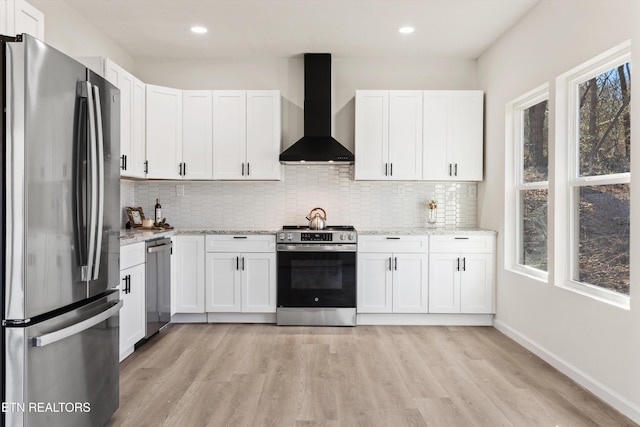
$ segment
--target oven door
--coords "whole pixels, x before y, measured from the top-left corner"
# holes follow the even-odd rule
[[[278,307],[317,307],[356,308],[356,252],[328,250],[309,251],[308,247],[301,251],[277,251],[278,273],[278,294],[277,303]]]

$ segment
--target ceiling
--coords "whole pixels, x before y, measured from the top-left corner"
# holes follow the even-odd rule
[[[330,52],[335,57],[427,57],[476,58],[539,0],[64,0],[73,8],[136,58],[193,58],[208,59],[262,57],[278,58],[295,56],[305,52]],[[202,36],[189,32],[192,25],[206,26],[209,31]],[[407,24],[416,28],[412,35],[399,34],[398,28]]]

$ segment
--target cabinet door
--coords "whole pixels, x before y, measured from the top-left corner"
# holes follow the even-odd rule
[[[392,255],[381,253],[357,253],[357,311],[360,313],[391,313],[393,308],[392,303]]]
[[[173,249],[173,257],[175,257],[175,272],[173,285],[174,289],[173,295],[175,298],[175,311],[179,313],[205,313],[205,267],[204,236],[176,236],[176,244]]]
[[[146,129],[145,86],[143,82],[134,77],[133,96],[132,121],[132,137],[130,153],[131,157],[127,159],[127,174],[132,177],[145,178],[146,142]]]
[[[426,254],[393,254],[393,313],[427,313],[428,309],[428,255]]]
[[[276,312],[276,298],[277,294],[276,283],[276,253],[244,253],[241,260],[242,276],[242,312],[249,312],[272,313]]]
[[[7,28],[13,34],[27,33],[35,37],[40,40],[44,41],[44,14],[24,0],[8,0],[9,9],[11,9],[11,4],[13,3],[14,28]],[[11,15],[7,15],[9,20]],[[11,10],[7,10],[10,14]]]
[[[383,180],[388,179],[389,169],[389,91],[356,91],[355,110],[355,180]]]
[[[213,145],[213,129],[212,125],[213,117],[212,91],[183,91],[183,126],[182,175],[184,179],[212,179],[212,173],[213,159],[212,155]]]
[[[430,253],[429,258],[429,294],[428,298],[429,304],[429,313],[460,313],[460,273],[458,270],[458,265],[461,257],[457,254]]]
[[[463,254],[461,262],[460,287],[460,313],[493,313],[493,254]]]
[[[240,264],[241,260],[241,254],[237,253],[206,253],[206,302],[205,307],[207,312],[241,312],[241,268]]]
[[[280,180],[282,167],[279,161],[279,156],[281,149],[281,104],[279,91],[247,91],[246,96],[247,107],[246,126],[246,160],[247,164],[246,169],[248,179],[257,180]]]
[[[453,173],[453,166],[450,162],[452,133],[451,132],[452,98],[451,91],[424,91],[423,97],[423,180],[447,180],[451,179],[450,168]]]
[[[246,175],[246,91],[213,91],[213,179],[244,179]]]
[[[147,178],[170,179],[180,179],[179,168],[182,150],[182,92],[176,89],[150,85],[146,85],[146,123],[147,127],[146,142],[146,158],[148,162]]]
[[[422,180],[422,91],[389,91],[389,180]]]
[[[117,87],[120,91],[120,147],[121,161],[120,176],[129,176],[128,162],[132,160],[133,116],[134,77],[109,59],[105,60],[105,76],[108,81]]]
[[[453,179],[463,181],[481,181],[483,173],[483,95],[482,91],[454,91],[452,115],[453,159],[455,173]]]
[[[120,293],[120,297],[123,301],[123,306],[120,312],[119,323],[120,321],[120,360],[123,360],[131,351],[135,344],[145,336],[146,327],[145,312],[145,304],[146,264],[141,264],[121,271]],[[129,284],[128,289],[125,289],[126,285],[125,277],[128,277]]]

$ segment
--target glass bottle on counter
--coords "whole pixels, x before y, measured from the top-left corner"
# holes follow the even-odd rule
[[[159,198],[156,199],[155,210],[155,223],[156,225],[161,223],[162,219],[162,214],[161,209],[162,211],[161,205],[159,201]]]

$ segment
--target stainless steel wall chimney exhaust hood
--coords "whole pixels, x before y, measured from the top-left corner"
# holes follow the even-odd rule
[[[307,164],[354,163],[354,155],[346,148],[331,136],[331,55],[326,53],[322,54],[308,53],[304,55],[304,89],[305,93],[304,108],[304,136],[297,142],[280,154],[279,159],[282,164]]]

